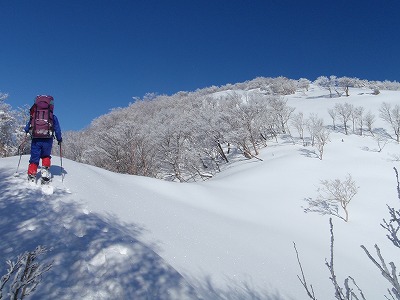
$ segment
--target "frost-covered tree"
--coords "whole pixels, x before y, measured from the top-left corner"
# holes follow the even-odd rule
[[[358,79],[356,78],[345,77],[341,77],[337,79],[337,84],[340,89],[344,92],[347,97],[349,96],[349,88],[355,86]]]
[[[140,122],[144,112],[134,109],[140,104],[135,104],[133,108],[123,109],[116,109],[111,112],[96,119],[86,131],[88,144],[83,154],[83,160],[95,165],[112,171],[137,175],[154,176],[153,167],[151,164],[155,149],[152,144],[143,148],[144,143],[154,141],[149,137],[152,131],[144,132],[147,124]]]
[[[179,92],[171,96],[153,94],[147,94],[142,99],[135,97],[134,102],[125,108],[118,108],[94,120],[88,128],[80,132],[65,133],[64,142],[64,156],[118,172],[182,181],[195,180],[209,176],[220,170],[220,164],[229,162],[231,157],[240,153],[252,158],[258,154],[260,148],[267,146],[267,141],[271,138],[276,138],[280,134],[290,134],[288,123],[296,128],[302,137],[304,128],[308,128],[313,145],[316,146],[316,135],[318,131],[311,127],[303,126],[300,115],[293,115],[294,110],[281,95],[293,93],[300,88],[307,88],[308,80],[292,80],[284,77],[272,78],[259,77],[242,83],[229,84],[219,87],[214,86],[190,92]],[[333,125],[337,127],[336,123],[341,121],[347,134],[348,121],[352,118],[339,114],[338,105],[332,111]],[[340,78],[331,75],[327,80],[331,96],[335,89],[340,89]],[[355,126],[363,127],[363,122],[368,130],[367,113],[361,121],[353,113]],[[353,84],[357,87],[367,87],[369,82],[360,80]],[[342,112],[348,112],[352,107],[345,104]],[[326,131],[321,140],[327,135]]]
[[[287,95],[294,94],[296,91],[297,86],[297,82],[293,80],[289,79],[285,77],[278,77],[270,81],[269,88],[273,94],[278,95]]]
[[[204,100],[204,96],[195,97],[189,93],[178,93],[172,97],[156,96],[149,99],[136,99],[129,107],[116,109],[94,120],[90,126],[82,132],[66,133],[65,138],[65,156],[117,172],[125,173],[184,181],[197,176],[202,176],[206,173],[211,174],[218,171],[220,160],[225,154],[222,148],[226,140],[220,116],[222,108],[219,104],[217,99],[210,99]]]
[[[272,78],[258,77],[252,80],[246,82],[246,90],[253,90],[258,89],[265,94],[280,95],[282,96],[296,93],[297,85],[298,85],[296,80],[289,79],[281,76],[276,78]],[[238,87],[238,84],[234,85]]]
[[[329,91],[329,95],[332,99],[332,87],[331,82],[329,78],[325,76],[319,76],[314,82],[316,85],[323,89],[325,89]]]
[[[88,159],[100,167],[117,172],[128,173],[128,169],[131,165],[129,161],[131,154],[127,153],[131,139],[129,135],[130,131],[130,126],[126,126],[119,114],[119,110],[114,110],[113,112],[98,118],[92,122],[90,130],[90,140],[91,146],[86,154]]]
[[[367,131],[371,133],[372,136],[374,136],[373,129],[373,125],[375,121],[375,115],[370,112],[372,111],[368,111],[365,115],[364,118],[364,122],[367,128]]]
[[[307,130],[309,133],[311,142],[311,146],[314,146],[317,134],[322,130],[323,126],[323,119],[318,117],[318,115],[312,112],[306,121],[306,126]]]
[[[12,110],[11,106],[4,101],[8,98],[8,94],[0,93],[0,157],[10,156],[16,154],[22,131],[20,130],[18,116],[17,112]]]
[[[316,79],[314,83],[320,87],[320,88],[328,90],[330,98],[334,97],[333,96],[333,91],[337,91],[335,92],[339,95],[337,96],[341,96],[341,94],[337,89],[338,84],[337,77],[333,75],[332,74],[329,78],[325,76],[321,76]]]
[[[282,133],[286,133],[288,126],[287,126],[290,119],[292,113],[294,112],[295,108],[291,107],[287,105],[287,100],[282,97],[270,97],[268,100],[268,106],[274,120],[274,123],[278,126],[280,126],[280,132]]]
[[[325,145],[329,142],[329,137],[330,133],[328,129],[324,127],[321,127],[320,130],[318,130],[315,136],[315,143],[318,153],[318,157],[321,161],[322,160],[324,152]]]
[[[245,156],[250,158],[258,154],[258,143],[260,140],[262,133],[262,124],[265,119],[265,115],[267,112],[267,102],[260,93],[252,93],[245,97],[243,97],[239,94],[235,93],[228,96],[228,97],[222,100],[224,108],[222,116],[222,120],[229,129],[229,132],[226,133],[227,139],[238,146]],[[274,99],[277,97],[271,96],[266,99]]]
[[[310,135],[311,145],[315,147],[316,147],[318,153],[316,153],[316,154],[320,160],[322,160],[325,146],[329,141],[329,139],[330,131],[324,126],[323,119],[319,118],[317,114],[311,113],[309,117],[306,121],[305,123],[307,130],[308,131]]]
[[[348,205],[357,193],[358,191],[358,187],[355,182],[349,173],[345,180],[338,179],[330,180],[323,180],[320,182],[321,186],[317,190],[319,194],[316,199],[308,198],[304,199],[309,203],[309,207],[305,209],[305,212],[317,212],[324,215],[326,214],[335,216],[347,222],[349,217],[348,209]],[[344,213],[344,217],[339,210],[339,206],[341,207]]]
[[[309,87],[311,83],[311,81],[305,78],[300,78],[297,83],[297,88],[303,90],[305,91],[303,92],[307,92],[309,89]]]
[[[332,108],[329,108],[328,110],[328,114],[329,114],[332,120],[333,130],[336,130],[336,125],[335,121],[337,117],[337,113],[336,109]]]
[[[342,104],[340,103],[336,103],[335,106],[335,110],[338,116],[341,120],[344,128],[345,134],[348,135],[348,122],[350,119],[352,115],[354,107],[352,104],[346,103]]]
[[[177,109],[170,103],[162,103],[167,105],[162,107],[163,113],[163,128],[159,128],[160,142],[159,146],[161,150],[158,154],[159,154],[163,168],[169,178],[173,180],[176,179],[182,182],[187,181],[187,177],[189,174],[188,170],[190,166],[196,164],[196,156],[199,158],[197,149],[191,146],[194,141],[193,135],[193,126],[195,126],[191,111],[189,106],[185,109]],[[187,105],[187,103],[180,102],[181,105]]]
[[[215,99],[206,96],[194,101],[201,103],[201,107],[196,111],[195,126],[196,129],[193,133],[193,138],[196,142],[195,144],[201,153],[201,160],[209,173],[213,173],[214,171],[220,171],[219,165],[224,162],[229,163],[228,153],[225,153],[225,146],[227,142],[226,138],[228,130],[222,120],[221,115],[221,106]]]
[[[0,299],[7,295],[8,300],[9,299],[21,300],[33,294],[35,290],[40,283],[44,274],[52,268],[52,263],[46,264],[37,260],[48,251],[45,248],[39,245],[35,250],[26,252],[18,256],[15,261],[9,260],[6,262],[8,266],[6,273],[0,278]],[[8,291],[4,293],[6,289]]]
[[[341,97],[343,93],[340,88],[339,85],[337,76],[333,75],[332,74],[329,78],[329,79],[331,90],[334,90],[339,98],[340,97]]]
[[[380,113],[380,117],[389,124],[392,128],[396,137],[396,142],[400,142],[400,104],[396,104],[393,108],[390,103],[383,102],[381,106],[379,111]]]
[[[67,143],[63,142],[68,146],[62,149],[63,151],[62,155],[68,158],[77,162],[85,163],[84,154],[86,150],[86,144],[87,132],[84,130],[80,131],[67,131],[63,133],[63,140],[67,142]],[[57,147],[53,150],[57,151]],[[55,152],[58,154],[60,153]]]
[[[363,135],[364,117],[364,111],[365,111],[364,107],[358,106],[360,107],[355,107],[353,113],[352,112],[353,124],[354,124],[353,127],[357,126],[358,125],[360,135]]]
[[[306,122],[304,118],[304,116],[302,112],[300,112],[298,113],[293,115],[291,119],[291,125],[296,128],[297,131],[301,140],[304,140],[304,131],[306,126]]]

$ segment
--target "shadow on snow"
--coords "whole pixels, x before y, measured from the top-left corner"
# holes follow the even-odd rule
[[[143,229],[134,225],[122,224],[113,216],[102,218],[86,211],[74,203],[63,202],[43,195],[40,190],[16,185],[13,178],[7,179],[5,170],[0,170],[0,217],[0,234],[1,238],[0,251],[0,274],[4,274],[6,268],[5,261],[9,259],[14,260],[17,255],[27,251],[34,250],[36,246],[42,245],[49,249],[45,258],[46,262],[54,261],[52,269],[44,277],[31,299],[80,299],[84,298],[95,299],[197,299],[194,290],[177,271],[167,264],[152,250],[138,240]]]
[[[238,283],[228,280],[227,288],[216,288],[208,278],[191,280],[196,289],[181,275],[152,250],[158,248],[154,245],[146,245],[139,240],[145,229],[135,224],[124,224],[111,215],[104,217],[89,212],[74,202],[68,201],[63,202],[63,192],[58,190],[50,197],[43,195],[40,190],[16,183],[21,181],[9,176],[10,170],[0,168],[0,276],[6,273],[6,259],[15,260],[16,256],[26,251],[32,251],[40,244],[49,250],[42,259],[47,263],[53,261],[53,266],[49,272],[45,274],[37,289],[29,299],[180,299],[253,299],[280,300],[284,298],[275,293],[260,292],[245,283]]]

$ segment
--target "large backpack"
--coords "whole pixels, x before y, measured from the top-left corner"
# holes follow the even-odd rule
[[[30,113],[32,132],[32,138],[49,138],[53,137],[54,130],[53,127],[53,118],[54,100],[52,96],[46,95],[40,95],[35,98],[35,102],[31,108]]]

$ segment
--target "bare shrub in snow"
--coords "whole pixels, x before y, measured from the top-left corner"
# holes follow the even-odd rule
[[[330,261],[326,260],[325,264],[329,271],[330,275],[329,279],[330,279],[334,288],[335,294],[335,298],[339,300],[366,300],[362,290],[357,284],[355,280],[350,276],[349,276],[344,280],[343,285],[340,284],[336,275],[334,265],[334,235],[332,218],[330,218],[330,232],[331,236],[330,253]],[[301,278],[299,275],[297,276],[304,288],[309,298],[313,300],[317,300],[316,296],[314,292],[313,286],[308,284],[304,273],[303,269],[295,243],[294,244],[294,248],[296,253],[297,259],[301,272]]]
[[[378,150],[376,151],[381,152],[388,142],[388,140],[385,136],[381,135],[376,135],[375,137],[374,135],[374,140],[375,140],[378,146]]]
[[[308,198],[304,199],[309,203],[309,207],[304,210],[306,213],[311,212],[315,212],[319,213],[323,215],[332,215],[337,217],[347,222],[348,222],[349,215],[347,206],[353,198],[358,192],[358,188],[355,182],[349,174],[344,181],[339,179],[329,180],[322,180],[320,183],[321,187],[317,190],[319,194],[316,199]],[[344,213],[344,217],[339,211],[339,206],[341,207]]]

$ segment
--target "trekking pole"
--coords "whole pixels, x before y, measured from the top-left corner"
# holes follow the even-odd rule
[[[63,163],[62,160],[62,148],[61,143],[59,143],[60,157],[61,165],[61,169],[62,181],[63,183],[64,177]]]
[[[19,176],[18,172],[22,156],[23,152],[22,150],[23,150],[27,139],[27,135],[26,133],[25,137],[21,143],[18,147],[19,160],[18,163],[16,171],[14,175],[15,177]]]

